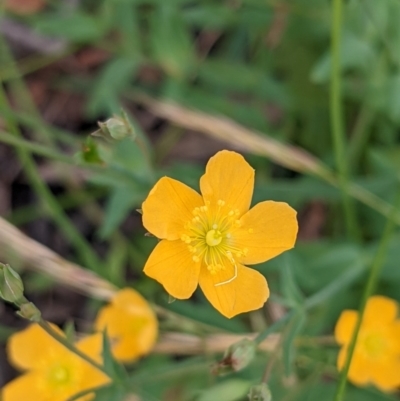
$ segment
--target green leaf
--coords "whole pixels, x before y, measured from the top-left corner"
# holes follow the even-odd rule
[[[114,232],[127,216],[131,210],[143,200],[143,193],[135,191],[128,187],[116,187],[111,193],[110,197],[107,201],[103,223],[99,231],[99,235],[101,239],[107,239]]]
[[[151,48],[153,57],[170,76],[177,78],[182,78],[188,76],[191,72],[194,66],[195,60],[195,54],[189,30],[187,28],[180,12],[172,6],[162,2],[154,12],[151,19]]]
[[[112,378],[114,382],[120,384],[128,378],[125,368],[116,361],[115,360],[112,354],[110,340],[105,329],[102,334],[103,334],[103,346],[102,350],[103,366],[108,375]]]
[[[296,281],[293,271],[296,267],[296,253],[289,252],[282,255],[282,266],[280,270],[281,276],[281,289],[282,293],[286,300],[288,300],[290,305],[294,307],[302,304],[304,300],[304,297]]]
[[[120,105],[118,99],[120,94],[133,79],[137,71],[140,64],[137,58],[129,57],[120,57],[111,60],[104,66],[93,84],[93,88],[88,100],[87,109],[90,116],[98,116],[103,113],[110,114],[119,112]]]
[[[237,379],[232,379],[221,382],[208,389],[203,391],[195,401],[237,401],[244,399],[243,398],[247,395],[252,383],[248,381]]]
[[[289,329],[285,336],[283,340],[282,346],[283,350],[283,360],[285,372],[285,375],[288,376],[291,374],[293,367],[293,363],[295,356],[295,348],[294,341],[296,337],[302,329],[306,321],[306,315],[304,309],[298,308],[296,312],[289,322]]]
[[[353,33],[347,30],[343,35],[341,46],[341,66],[343,71],[354,69],[366,72],[368,71],[375,60],[375,52],[371,44],[363,39],[361,39]],[[328,50],[321,59],[317,63],[312,70],[310,80],[315,83],[324,83],[329,82],[331,70],[331,56]]]
[[[113,386],[106,387],[101,389],[96,392],[95,401],[123,401],[126,399],[127,395],[125,391],[120,387],[115,385],[111,385]]]
[[[69,14],[65,13],[64,15],[53,13],[55,14],[48,14],[35,20],[35,26],[37,30],[46,35],[60,37],[75,42],[89,42],[100,38],[105,33],[103,28],[96,17],[92,15],[81,13]]]

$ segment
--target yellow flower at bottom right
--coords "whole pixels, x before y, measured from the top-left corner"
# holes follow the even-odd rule
[[[348,378],[354,385],[363,386],[371,383],[381,390],[386,392],[393,391],[400,387],[400,321],[398,317],[399,307],[395,300],[382,296],[372,296],[367,302],[348,374]],[[340,316],[335,328],[335,339],[342,346],[338,356],[337,364],[339,371],[344,367],[348,349],[358,316],[358,312],[353,310],[344,310]]]

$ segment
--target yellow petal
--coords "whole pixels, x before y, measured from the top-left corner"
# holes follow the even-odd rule
[[[352,360],[350,366],[348,374],[348,379],[354,384],[359,386],[363,386],[367,384],[370,380],[370,370],[371,368],[367,361],[364,357],[362,353],[358,353],[354,352]],[[342,358],[344,366],[344,360],[345,354],[344,356],[338,355]],[[344,353],[344,351],[341,351],[340,354]]]
[[[240,249],[246,249],[247,253],[239,259],[242,264],[257,264],[268,260],[293,247],[295,243],[298,229],[298,225],[296,217],[296,211],[287,204],[280,202],[266,201],[257,204],[240,219],[241,227],[232,234],[235,244]]]
[[[261,308],[269,297],[269,291],[266,279],[260,273],[237,263],[237,277],[227,284],[217,285],[232,279],[235,275],[235,270],[233,266],[226,266],[226,269],[215,274],[211,274],[206,267],[202,267],[200,274],[200,286],[205,295],[210,302],[220,313],[229,318],[238,314],[254,310]]]
[[[40,373],[36,372],[29,372],[18,377],[5,385],[0,391],[0,399],[3,401],[21,401],[25,400],[34,401],[48,401],[49,394],[46,394],[43,390],[39,388],[38,384],[40,381]]]
[[[353,310],[344,310],[341,314],[336,324],[334,335],[336,340],[340,344],[348,344],[351,340],[352,335],[356,324],[358,313]]]
[[[348,379],[354,384],[361,386],[365,385],[369,382],[370,378],[370,374],[368,361],[364,358],[362,353],[353,352],[353,355],[348,374]],[[340,372],[344,366],[347,356],[348,349],[346,345],[340,349],[338,356],[337,363],[337,367]]]
[[[143,315],[151,317],[155,317],[154,313],[149,304],[144,297],[141,296],[138,292],[131,288],[125,288],[118,291],[113,297],[111,303],[115,306],[127,310],[130,314],[135,315]]]
[[[82,371],[82,380],[79,392],[97,388],[100,387],[105,386],[111,383],[111,379],[105,374],[88,363],[84,361],[84,367]],[[88,399],[92,399],[92,395],[89,395],[83,399],[86,401]]]
[[[131,361],[149,352],[153,347],[157,337],[158,327],[156,316],[145,299],[133,289],[126,288],[120,291],[113,297],[112,304],[101,309],[95,323],[97,330],[102,330],[107,326],[107,333],[111,339],[112,345],[113,355],[120,361],[126,362]]]
[[[65,352],[65,348],[44,331],[38,324],[32,324],[25,329],[12,335],[9,339],[7,345],[8,357],[14,366],[22,370],[31,369],[40,366],[42,360],[51,352],[56,353],[60,352],[61,353]],[[62,335],[62,331],[54,325],[51,326]]]
[[[398,303],[394,300],[387,297],[381,296],[373,296],[368,299],[364,314],[363,323],[368,324],[375,325],[379,323],[388,323],[392,322],[396,319],[398,312]]]
[[[99,363],[102,363],[102,355],[103,339],[101,333],[95,333],[95,334],[87,336],[75,343],[76,347],[81,351]]]
[[[391,328],[391,336],[393,347],[393,351],[398,354],[400,355],[400,320],[396,320],[398,321],[395,321]]]
[[[371,372],[371,382],[380,389],[385,392],[394,391],[400,387],[400,360],[399,355],[395,355],[390,358],[379,363],[375,363],[374,366],[370,366]]]
[[[205,200],[214,204],[220,200],[224,200],[231,209],[239,209],[240,216],[249,210],[254,186],[254,170],[245,160],[241,155],[235,152],[225,150],[219,152],[208,161],[205,174],[201,177],[200,184],[201,192]]]
[[[172,241],[162,240],[155,248],[149,257],[144,268],[145,274],[161,283],[169,294],[178,299],[186,299],[190,297],[197,287],[200,269],[200,262],[193,262],[193,255],[189,252],[188,247],[182,240]]]
[[[185,223],[193,218],[192,211],[197,207],[203,205],[203,199],[197,192],[184,184],[176,180],[166,177],[162,177],[155,185],[142,205],[143,217],[143,225],[152,234],[161,239],[175,240],[180,238],[184,229]]]

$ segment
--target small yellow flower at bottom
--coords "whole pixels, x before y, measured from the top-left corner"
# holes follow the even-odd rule
[[[25,400],[34,401],[63,401],[82,391],[98,387],[109,383],[110,379],[103,373],[67,349],[48,334],[38,324],[32,324],[26,329],[11,336],[7,345],[8,356],[11,363],[17,368],[27,372],[8,383],[1,391],[2,401],[21,401]],[[75,343],[76,347],[100,364],[101,361],[102,335],[98,333],[87,337]],[[87,401],[93,398],[93,394],[79,398],[79,401]],[[62,333],[57,327],[53,325],[54,329]]]
[[[161,240],[150,255],[144,268],[144,273],[161,283],[169,294],[178,299],[188,299],[199,285],[209,301],[220,313],[229,318],[241,313],[261,308],[269,296],[267,281],[263,275],[247,266],[264,262],[294,247],[298,229],[295,210],[285,203],[270,201],[260,202],[250,209],[254,185],[254,170],[239,153],[228,151],[220,151],[208,161],[205,173],[200,180],[201,195],[183,183],[167,177],[161,178],[155,185],[142,205],[144,228]]]
[[[392,391],[400,387],[400,322],[398,318],[398,305],[395,300],[382,296],[373,296],[368,300],[359,332],[347,378],[355,385],[361,386],[372,384],[383,391]],[[335,339],[342,347],[338,356],[337,364],[339,371],[343,368],[347,355],[348,348],[357,320],[358,312],[353,310],[344,310],[340,316],[335,328]]]
[[[129,362],[134,360],[143,355],[147,354],[153,347],[157,338],[158,330],[158,323],[155,314],[146,300],[138,293],[134,289],[126,288],[117,292],[111,300],[111,304],[101,309],[98,314],[95,323],[96,330],[101,331],[106,328],[107,333],[111,340],[113,357],[122,362]]]

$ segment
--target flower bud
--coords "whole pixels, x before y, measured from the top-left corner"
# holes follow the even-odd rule
[[[248,395],[249,399],[249,401],[272,401],[272,396],[269,388],[267,384],[263,383],[262,384],[251,387],[250,391]]]
[[[133,138],[135,137],[134,129],[124,112],[123,117],[117,116],[110,118],[104,122],[98,122],[100,129],[92,134],[95,136],[99,136],[104,138],[108,140],[121,140],[129,136]]]
[[[31,302],[26,302],[21,305],[20,308],[19,312],[17,312],[18,315],[24,318],[33,322],[39,322],[41,318],[41,313],[39,309]]]
[[[225,353],[223,359],[216,364],[213,368],[213,373],[219,375],[228,374],[226,373],[236,372],[241,370],[248,366],[253,359],[255,355],[256,349],[256,343],[253,341],[248,339],[244,339],[230,346]]]
[[[21,279],[18,273],[9,266],[4,264],[0,263],[0,297],[6,301],[18,304],[23,298],[24,287]]]

